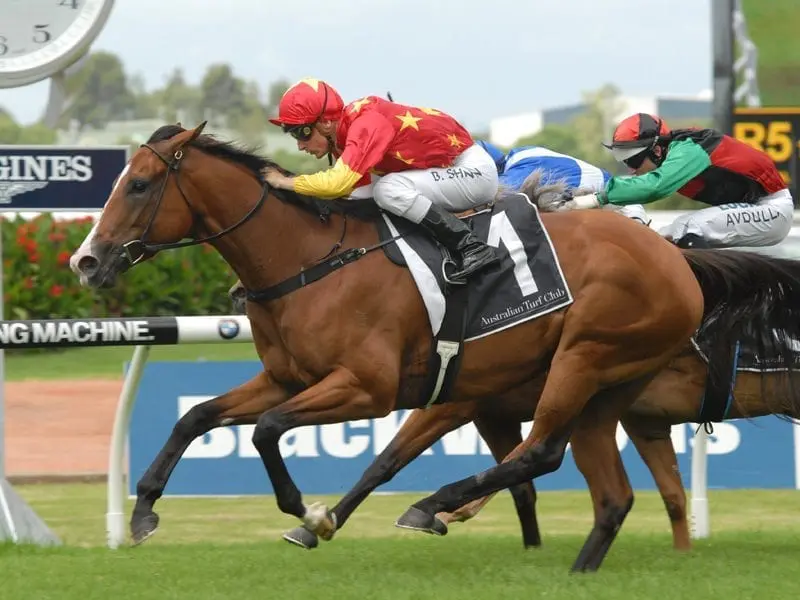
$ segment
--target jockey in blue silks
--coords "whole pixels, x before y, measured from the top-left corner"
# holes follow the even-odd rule
[[[500,149],[488,142],[481,140],[476,140],[489,154],[494,160],[498,170],[500,186],[513,190],[518,191],[527,177],[537,170],[542,172],[541,184],[554,183],[558,181],[564,181],[570,190],[581,188],[596,192],[602,191],[612,175],[604,170],[579,159],[538,146],[523,146],[511,149],[508,153],[503,153]],[[604,206],[649,226],[650,218],[641,204],[614,206],[609,204]]]

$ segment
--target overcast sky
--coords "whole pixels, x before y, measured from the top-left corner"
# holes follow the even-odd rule
[[[696,94],[711,86],[710,0],[424,0],[116,0],[112,15],[93,48],[118,53],[129,73],[141,73],[150,87],[158,86],[175,66],[183,68],[190,81],[198,82],[208,64],[228,61],[237,74],[260,82],[264,90],[271,81],[284,77],[295,80],[308,75],[327,80],[348,99],[391,91],[397,101],[445,109],[473,129],[484,127],[491,118],[580,101],[581,93],[612,81],[628,95]],[[23,88],[0,91],[0,104],[25,123],[38,119],[46,104],[48,83],[42,82]]]

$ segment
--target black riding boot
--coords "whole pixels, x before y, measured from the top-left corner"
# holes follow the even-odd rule
[[[710,244],[704,239],[702,237],[695,234],[686,234],[675,243],[679,248],[686,249],[707,249],[711,248]]]
[[[448,276],[453,281],[464,283],[474,273],[500,260],[494,249],[475,237],[470,228],[453,214],[437,206],[432,206],[420,223],[424,227],[441,243],[450,251],[457,263],[457,270]]]

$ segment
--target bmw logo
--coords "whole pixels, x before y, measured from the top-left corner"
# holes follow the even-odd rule
[[[233,319],[221,319],[218,324],[218,331],[221,338],[228,340],[234,339],[239,334],[240,328],[238,322]]]

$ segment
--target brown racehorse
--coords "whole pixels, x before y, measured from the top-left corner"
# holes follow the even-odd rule
[[[268,160],[201,134],[203,124],[192,131],[171,125],[159,128],[135,154],[118,179],[99,220],[70,262],[84,286],[112,286],[118,274],[162,250],[192,244],[210,242],[235,271],[250,293],[247,311],[264,372],[213,401],[197,406],[181,420],[138,486],[132,524],[135,539],[146,537],[157,525],[152,506],[181,453],[198,431],[257,419],[252,441],[268,473],[279,508],[326,539],[336,531],[336,515],[320,504],[306,506],[279,452],[280,435],[295,427],[381,417],[398,408],[419,408],[432,336],[426,312],[411,275],[380,253],[374,204],[320,200],[269,189],[258,174]],[[800,264],[753,254],[679,250],[654,232],[614,213],[578,211],[542,216],[575,300],[566,308],[466,344],[452,397],[465,401],[498,396],[548,371],[530,435],[495,468],[448,486],[412,507],[416,527],[432,526],[436,513],[453,510],[475,499],[559,468],[568,440],[593,497],[604,506],[572,569],[597,570],[634,500],[615,442],[615,433],[621,414],[702,324],[713,328],[723,347],[732,347],[741,315],[751,313],[758,330],[775,327],[799,338]],[[791,348],[778,335],[779,352],[791,364]],[[768,288],[753,288],[750,277],[770,278]]]
[[[665,505],[672,529],[674,549],[690,550],[691,542],[686,507],[686,494],[681,479],[671,435],[672,425],[699,421],[708,368],[693,346],[689,346],[656,376],[622,417],[622,425],[651,473]],[[343,497],[334,509],[340,527],[372,490],[386,482],[445,434],[472,420],[498,462],[521,442],[520,423],[529,420],[544,385],[544,376],[505,394],[499,404],[496,399],[447,404],[413,411],[391,442],[375,460],[355,487]],[[785,373],[762,374],[744,371],[736,376],[733,399],[725,419],[735,419],[774,415],[800,418],[800,386],[788,390],[781,381]],[[531,481],[510,489],[521,527],[524,548],[542,545],[535,509],[536,491]],[[433,527],[423,531],[445,536],[449,523],[467,521],[476,515],[492,497],[484,497],[448,513],[439,513]],[[317,535],[299,526],[283,535],[286,540],[306,548],[317,547]],[[404,527],[402,516],[397,525]]]
[[[479,401],[451,403],[413,411],[390,443],[367,470],[361,480],[333,508],[339,529],[373,490],[391,480],[396,474],[444,435],[472,421],[498,463],[522,441],[519,425],[531,418],[546,379],[542,375],[504,395],[501,404],[495,398]],[[696,422],[707,371],[693,348],[689,348],[661,371],[622,418],[623,426],[651,473],[664,502],[672,527],[674,548],[689,551],[691,543],[686,513],[686,495],[678,470],[670,427],[675,419],[684,422]],[[535,509],[536,491],[532,482],[525,482],[510,489],[520,525],[524,548],[541,546],[541,536]],[[433,528],[422,530],[439,535],[446,535],[449,523],[466,521],[474,517],[492,497],[483,497],[450,513],[439,513]],[[301,526],[284,534],[283,539],[307,549],[318,547],[318,535]],[[236,312],[246,314],[246,292],[238,281],[229,291]],[[759,395],[754,398],[760,411],[770,410]],[[547,185],[527,190],[532,199]],[[759,376],[745,374],[743,380],[751,382]],[[771,409],[776,412],[787,410],[779,405]],[[733,404],[732,414],[737,412],[738,404]],[[402,516],[396,524],[404,528]]]

